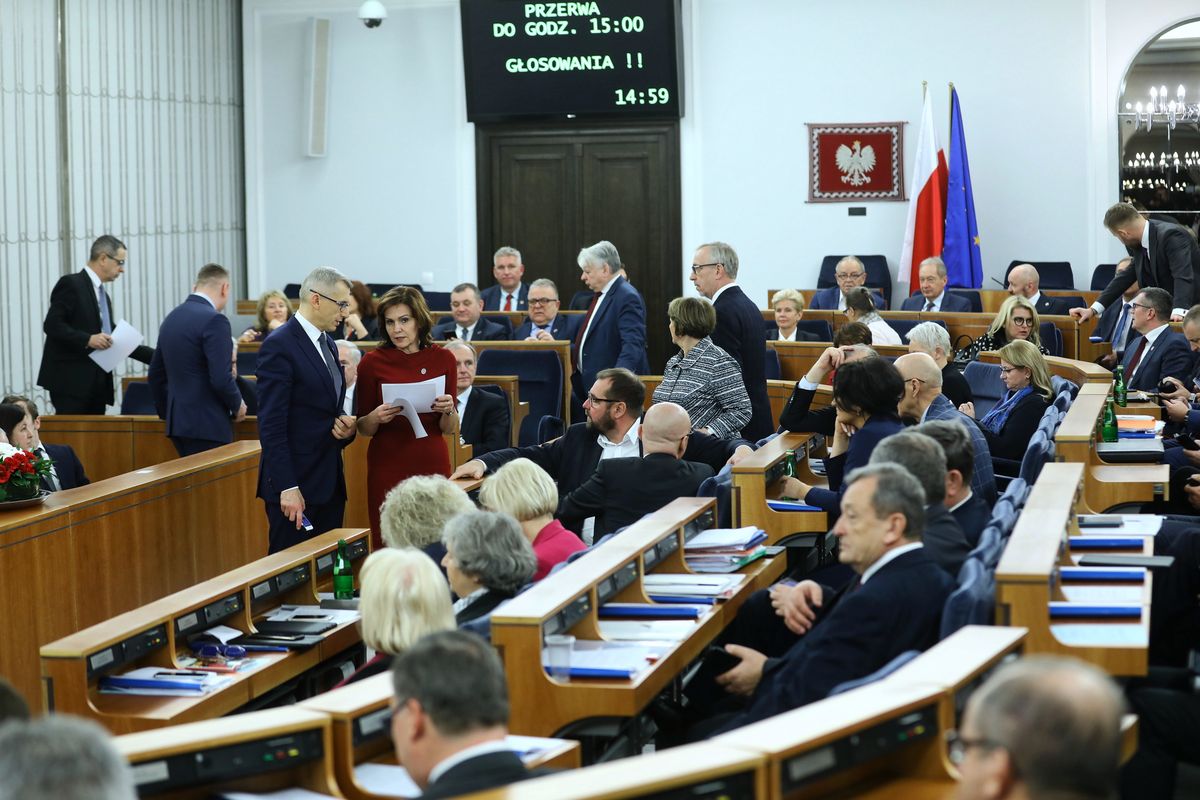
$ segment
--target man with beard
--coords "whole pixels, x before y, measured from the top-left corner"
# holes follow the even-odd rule
[[[635,374],[623,367],[600,370],[583,403],[587,421],[570,426],[562,437],[540,445],[494,451],[462,464],[450,478],[479,478],[518,457],[528,458],[540,466],[557,482],[560,500],[587,480],[602,459],[643,456],[638,432],[645,398],[644,385]],[[747,453],[754,449],[744,440],[723,440],[694,431],[689,438],[683,459],[709,465],[716,472],[741,448]],[[589,543],[595,520],[565,517],[560,520],[564,526],[578,533]]]

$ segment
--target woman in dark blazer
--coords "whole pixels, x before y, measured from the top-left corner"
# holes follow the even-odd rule
[[[837,412],[833,439],[825,462],[829,488],[812,487],[794,478],[784,479],[783,496],[798,498],[825,511],[831,520],[838,515],[844,475],[868,463],[871,453],[879,441],[904,429],[897,412],[897,404],[903,393],[904,382],[893,364],[881,358],[875,357],[843,364],[837,369],[833,384],[833,402]]]
[[[1044,357],[1033,343],[1023,340],[1016,340],[999,349],[1001,376],[1007,390],[995,407],[983,418],[977,421],[986,437],[992,457],[1019,461],[1023,458],[1028,444],[1036,430],[1043,414],[1054,396],[1048,369]],[[975,416],[973,403],[964,403],[959,409],[969,416]]]
[[[537,560],[530,544],[513,518],[505,514],[490,512],[471,512],[456,516],[448,521],[443,531],[443,541],[447,553],[442,561],[452,590],[459,599],[454,604],[455,619],[459,626],[487,615],[503,602],[513,597],[532,579],[537,565]]]

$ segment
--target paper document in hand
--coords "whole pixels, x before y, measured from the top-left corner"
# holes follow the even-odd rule
[[[445,394],[445,376],[439,376],[427,380],[413,383],[389,383],[381,385],[382,398],[384,402],[399,408],[401,414],[413,430],[415,438],[425,438],[427,434],[423,424],[419,418],[418,414],[432,412],[433,403],[437,396]]]
[[[112,344],[109,348],[102,350],[93,350],[88,356],[99,366],[106,371],[111,372],[137,348],[143,341],[143,335],[125,320],[121,319],[111,333]]]

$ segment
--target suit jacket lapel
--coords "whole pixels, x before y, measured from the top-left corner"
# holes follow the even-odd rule
[[[90,325],[89,330],[93,329],[97,332],[101,330],[102,323],[96,291],[87,270],[81,269],[79,273],[78,288],[81,294],[84,305],[90,316]],[[111,316],[113,311],[110,297],[109,311]]]
[[[294,318],[286,324],[293,326],[293,334],[298,341],[300,349],[305,355],[311,366],[326,384],[335,401],[337,400],[337,393],[335,385],[328,368],[321,355],[316,352],[310,339],[304,327]],[[321,346],[325,347],[325,337],[323,333],[319,340]]]

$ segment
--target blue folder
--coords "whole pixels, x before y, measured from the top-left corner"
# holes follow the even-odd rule
[[[569,678],[621,679],[629,679],[634,676],[635,670],[627,670],[600,668],[570,667],[568,671]],[[545,668],[548,675],[549,669]]]
[[[599,608],[598,615],[601,619],[610,618],[649,618],[672,619],[697,619],[700,615],[699,609],[678,605],[659,605],[632,603],[610,603],[603,605]]]
[[[822,511],[821,508],[798,501],[772,500],[767,500],[768,507],[777,511],[796,511],[803,512],[814,511],[812,512]]]
[[[107,676],[100,679],[100,688],[131,689],[156,689],[185,690],[201,694],[205,693],[206,687],[197,682],[177,681],[150,679],[126,678],[119,676]]]
[[[1065,567],[1060,569],[1059,573],[1063,581],[1103,582],[1108,581],[1123,581],[1144,583],[1145,572],[1139,569],[1084,569]]]
[[[1145,537],[1134,537],[1128,538],[1116,537],[1081,536],[1079,537],[1070,537],[1069,543],[1072,550],[1099,549],[1127,549],[1132,548],[1141,549],[1145,541]]]
[[[704,604],[711,605],[715,604],[715,598],[678,595],[668,595],[648,594],[647,597],[657,603],[671,603]]]
[[[1112,618],[1140,618],[1142,611],[1141,606],[1117,606],[1087,605],[1051,602],[1049,611],[1051,618],[1101,617]]]

